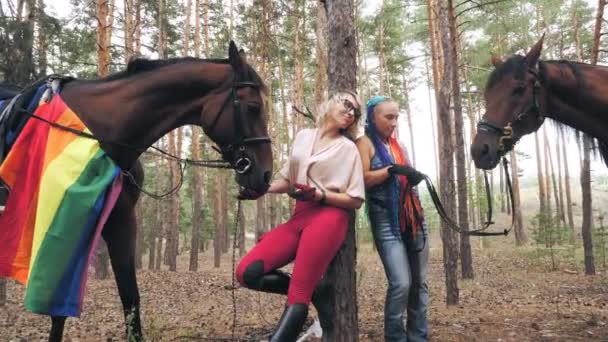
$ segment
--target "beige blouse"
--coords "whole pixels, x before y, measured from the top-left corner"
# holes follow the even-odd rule
[[[317,138],[318,129],[305,129],[297,133],[294,140],[290,157],[280,171],[280,175],[292,183],[299,183],[340,193],[345,193],[354,198],[365,199],[365,191],[361,158],[354,142],[343,136],[313,155],[312,152],[314,143]]]

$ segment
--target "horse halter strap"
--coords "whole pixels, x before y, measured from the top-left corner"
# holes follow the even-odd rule
[[[513,130],[512,125],[517,122],[524,120],[529,115],[535,115],[538,121],[542,123],[544,120],[544,115],[541,113],[539,99],[541,86],[538,77],[537,69],[528,69],[528,72],[535,76],[535,81],[533,86],[532,101],[527,108],[516,115],[514,120],[508,122],[504,127],[490,121],[484,116],[477,124],[477,129],[496,131],[499,135],[498,149],[503,152],[506,152],[506,146],[513,138]]]
[[[240,100],[237,93],[238,89],[248,87],[259,88],[259,84],[252,82],[235,80],[231,87],[230,94],[216,115],[212,123],[208,129],[209,133],[213,130],[220,118],[222,111],[231,99],[233,106],[233,121],[235,134],[233,141],[227,144],[218,144],[218,148],[213,147],[220,152],[224,160],[227,161],[238,174],[246,174],[253,167],[254,163],[253,159],[247,154],[246,146],[251,145],[265,143],[271,143],[270,137],[264,136],[251,137],[245,130],[241,120],[241,107]]]

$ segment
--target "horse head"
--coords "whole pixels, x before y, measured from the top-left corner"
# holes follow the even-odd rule
[[[471,145],[471,154],[477,168],[486,169],[492,169],[497,165],[501,157],[513,149],[514,145],[525,135],[534,132],[542,125],[544,118],[540,109],[542,100],[541,87],[538,75],[538,65],[543,42],[543,36],[525,56],[515,55],[504,61],[492,55],[492,63],[495,68],[490,75],[484,91],[486,112],[477,124],[477,132]]]

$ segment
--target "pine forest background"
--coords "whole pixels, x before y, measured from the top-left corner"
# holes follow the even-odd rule
[[[544,34],[543,59],[562,59],[602,64],[608,59],[604,13],[605,0],[557,0],[355,0],[357,55],[357,90],[365,102],[371,95],[384,94],[397,100],[401,108],[399,135],[409,148],[412,161],[421,171],[432,175],[449,214],[465,226],[480,227],[487,211],[482,173],[472,165],[468,147],[484,108],[482,90],[491,69],[490,55],[506,56],[527,50]],[[65,74],[83,78],[98,78],[123,69],[132,57],[164,58],[184,56],[207,58],[226,58],[230,39],[245,50],[249,61],[271,89],[266,100],[276,173],[287,157],[294,133],[313,124],[298,111],[313,111],[327,93],[328,44],[327,33],[328,22],[323,1],[238,0],[92,0],[88,1],[0,0],[0,78],[6,82],[23,86],[47,74]],[[548,123],[510,154],[515,195],[515,231],[506,238],[462,238],[441,225],[426,189],[421,187],[433,255],[442,289],[432,294],[449,305],[467,304],[466,293],[473,285],[465,279],[481,279],[494,268],[488,260],[523,261],[523,268],[535,266],[545,271],[573,277],[572,282],[585,282],[583,274],[598,274],[600,284],[606,284],[606,216],[608,200],[608,174],[588,139]],[[294,202],[286,196],[269,195],[243,204],[238,212],[232,171],[186,167],[179,193],[159,201],[143,195],[138,204],[137,267],[146,271],[207,272],[220,267],[230,273],[233,242],[242,256],[260,235],[287,219]],[[183,127],[162,138],[154,145],[176,155],[196,159],[214,159],[219,157],[199,127]],[[151,192],[165,192],[180,181],[179,165],[146,153],[141,158],[146,170],[144,187]],[[498,230],[510,224],[503,172],[497,168],[490,175]],[[357,212],[357,245],[364,256],[358,262],[364,269],[372,239],[364,208]],[[595,338],[606,332],[608,298],[605,285],[599,306],[587,337]],[[107,279],[110,274],[106,252],[101,247],[95,273],[98,279]],[[0,281],[0,306],[6,301],[7,282]],[[385,280],[380,269],[375,277]],[[423,134],[427,140],[414,138]],[[237,216],[241,224],[235,228]]]

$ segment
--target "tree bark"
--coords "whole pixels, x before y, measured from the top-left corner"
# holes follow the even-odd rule
[[[316,40],[315,44],[316,48],[316,60],[317,68],[316,66],[314,100],[315,107],[319,106],[327,96],[327,88],[328,82],[327,78],[328,56],[327,27],[327,14],[325,10],[325,4],[321,1],[317,1],[316,12],[317,13],[316,20]]]
[[[546,199],[545,190],[544,177],[543,173],[542,160],[542,156],[540,152],[540,141],[538,132],[534,132],[535,144],[537,158],[536,159],[537,173],[538,185],[539,207],[539,211],[541,215],[546,215],[546,208],[545,197]],[[541,220],[542,224],[544,225],[544,220]],[[541,229],[544,227],[540,227]]]
[[[221,175],[218,173],[216,173],[215,178],[215,191],[214,212],[214,217],[215,229],[213,245],[214,251],[214,267],[220,267],[221,257],[223,245],[222,240],[223,242],[222,230],[223,222],[221,205],[222,203],[221,196],[222,186]]]
[[[595,275],[592,234],[593,224],[591,183],[590,162],[591,138],[583,137],[583,163],[581,169],[581,180],[583,215],[582,220],[583,218],[581,230],[583,241],[584,254],[585,274],[588,275]]]
[[[414,138],[413,127],[411,106],[409,96],[409,89],[407,80],[405,76],[406,75],[402,75],[402,81],[404,102],[403,109],[405,111],[408,128],[408,132],[410,139],[410,152],[411,156],[410,160],[414,169],[416,166],[415,139]]]
[[[456,211],[456,191],[454,181],[454,146],[451,138],[453,130],[450,109],[451,95],[450,90],[452,75],[452,67],[458,67],[452,64],[449,34],[449,7],[452,2],[440,2],[436,5],[438,16],[437,24],[439,31],[440,46],[443,53],[440,59],[443,71],[440,75],[439,95],[437,99],[438,116],[437,120],[439,136],[443,136],[439,143],[440,177],[440,198],[445,208],[448,216],[455,217]],[[457,305],[459,301],[459,295],[457,271],[458,257],[458,236],[442,221],[441,228],[441,234],[443,245],[443,258],[446,287],[446,305]]]
[[[45,76],[47,73],[47,52],[48,48],[47,27],[47,18],[45,10],[44,0],[38,0],[37,10],[37,14],[36,19],[38,23],[38,37],[37,41],[38,57],[38,78]]]
[[[356,280],[356,245],[355,210],[349,214],[349,227],[344,244],[334,259],[326,275],[333,288],[333,308],[336,313],[334,335],[324,334],[322,341],[347,342],[355,342],[359,340]],[[326,5],[328,24],[328,89],[330,94],[345,90],[355,91],[357,84],[357,42],[355,28],[355,2],[351,0],[327,0]]]
[[[557,164],[558,175],[556,191],[557,191],[559,197],[558,200],[559,203],[558,210],[560,216],[560,220],[565,224],[566,223],[565,212],[565,207],[563,191],[562,165],[560,146],[559,140],[560,142],[561,129],[556,130],[557,143],[555,144]]]
[[[573,213],[572,208],[571,189],[570,184],[569,165],[567,156],[566,145],[566,140],[564,132],[562,130],[561,135],[561,143],[563,156],[564,174],[565,199],[566,203],[565,204],[567,214],[568,224],[571,229],[574,229]],[[572,239],[574,239],[574,234],[572,234]]]
[[[594,30],[592,51],[591,58],[591,64],[595,65],[598,61],[600,46],[601,33],[603,20],[604,9],[606,4],[606,0],[598,0],[598,5],[595,19],[595,23]]]
[[[524,229],[521,208],[520,190],[519,181],[519,176],[517,160],[517,156],[514,148],[511,152],[512,177],[513,205],[512,214],[515,219],[515,224],[514,228],[515,233],[516,245],[520,246],[524,245],[527,241],[527,237],[526,233]]]
[[[462,108],[462,101],[460,89],[460,79],[458,67],[460,64],[460,59],[458,54],[459,38],[456,26],[457,24],[452,0],[448,0],[448,19],[450,38],[450,44],[451,52],[450,57],[452,65],[450,78],[452,91],[454,119],[455,126],[456,154],[457,190],[458,202],[458,221],[460,226],[464,231],[468,230],[469,224],[468,210],[467,179],[465,163],[466,159],[464,136],[464,126]],[[474,275],[472,261],[472,255],[469,236],[466,234],[460,234],[460,250],[461,274],[464,279],[472,279]]]
[[[109,72],[110,50],[110,42],[112,27],[110,18],[112,17],[110,4],[110,0],[96,0],[96,13],[98,24],[96,29],[97,35],[97,49],[98,67],[97,72],[99,77],[103,77],[107,76]],[[98,246],[96,263],[95,264],[95,275],[97,279],[107,279],[109,275],[109,257],[105,241],[102,241]]]
[[[266,203],[266,197],[262,197],[256,200],[256,225],[255,238],[258,242],[262,235],[266,233],[268,229],[267,223],[265,221],[265,215],[263,215],[266,208],[265,201]]]

